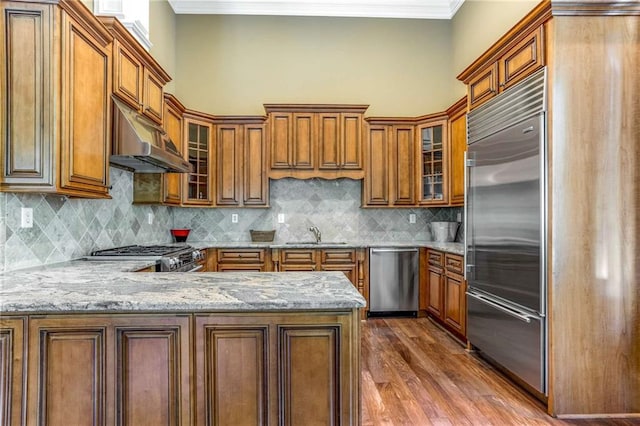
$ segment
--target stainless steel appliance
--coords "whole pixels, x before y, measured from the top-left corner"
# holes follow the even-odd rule
[[[465,211],[466,278],[468,282],[467,303],[467,336],[471,344],[484,355],[514,375],[534,392],[543,395],[547,395],[546,255],[546,165],[545,98],[546,72],[544,69],[468,114],[468,126],[467,181]]]
[[[370,295],[369,316],[389,316],[393,315],[416,316],[418,308],[419,272],[419,250],[415,248],[371,248],[369,252],[369,263]]]
[[[113,98],[113,144],[110,159],[111,164],[141,173],[181,172],[186,173],[193,171],[191,164],[184,159],[178,148],[171,140],[162,127],[158,126],[117,99]]]
[[[91,260],[144,260],[157,261],[158,272],[194,272],[203,268],[198,262],[202,260],[204,256],[201,251],[194,248],[188,245],[174,246],[155,245],[147,246],[132,245],[115,248],[95,251],[86,259]]]

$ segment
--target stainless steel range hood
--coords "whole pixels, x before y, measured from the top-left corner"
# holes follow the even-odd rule
[[[163,129],[141,115],[114,97],[113,138],[112,154],[110,158],[110,164],[140,173],[153,173],[172,172],[187,173],[192,171],[191,165],[187,162]]]

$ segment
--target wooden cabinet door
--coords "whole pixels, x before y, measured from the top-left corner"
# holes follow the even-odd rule
[[[338,170],[341,166],[341,151],[343,144],[341,137],[341,118],[339,113],[318,113],[318,142],[319,164],[319,169],[324,170]]]
[[[270,381],[268,324],[234,324],[230,325],[218,322],[213,317],[199,316],[195,320],[196,360],[196,387],[199,391],[196,395],[197,416],[196,425],[255,425],[268,424],[269,408],[269,391]]]
[[[363,166],[362,134],[363,130],[363,115],[360,113],[341,113],[341,124],[340,147],[339,151],[340,155],[340,162],[341,168],[351,170],[362,170]]]
[[[431,122],[418,125],[416,129],[417,134],[418,158],[416,170],[416,185],[418,189],[419,201],[421,205],[439,206],[448,204],[448,155],[447,124],[445,120],[438,120]]]
[[[392,132],[391,139],[391,152],[390,161],[391,177],[390,181],[391,185],[390,192],[391,205],[414,205],[416,201],[415,172],[416,151],[415,148],[414,129],[414,125],[394,125],[390,127]]]
[[[428,270],[428,276],[427,280],[428,284],[428,299],[427,310],[435,316],[441,319],[443,318],[444,304],[444,296],[443,292],[444,278],[444,274],[442,269],[433,265],[429,265]]]
[[[450,205],[464,205],[464,200],[465,190],[464,171],[466,166],[464,163],[464,154],[467,150],[466,119],[466,108],[459,111],[449,119],[448,128],[449,126],[449,166],[448,171],[449,187],[449,201]]]
[[[143,107],[142,111],[144,115],[159,124],[162,124],[163,116],[163,106],[164,102],[163,85],[159,78],[154,75],[150,70],[145,68],[144,71],[144,82],[143,86],[144,90],[143,103]]]
[[[183,154],[183,121],[182,112],[165,102],[164,109],[164,127],[170,139]],[[182,199],[182,173],[164,173],[164,204],[179,205]]]
[[[388,169],[390,149],[389,134],[389,127],[385,125],[371,125],[369,128],[367,142],[367,159],[364,182],[363,201],[363,206],[385,206],[389,204],[389,169]]]
[[[543,27],[541,26],[534,31],[517,44],[501,57],[498,64],[499,72],[499,83],[500,91],[504,90],[515,84],[535,71],[544,66],[543,39]]]
[[[342,265],[338,264],[321,264],[321,271],[338,271],[343,272],[346,276],[357,289],[358,287],[358,283],[357,268],[356,264],[346,264]]]
[[[188,316],[138,316],[132,317],[88,316],[78,315],[73,317],[57,316],[30,319],[29,330],[28,414],[32,417],[27,421],[34,424],[72,424],[76,425],[135,424],[181,425],[190,423],[190,354],[191,343]]]
[[[183,204],[193,205],[210,206],[213,204],[212,188],[211,167],[214,163],[215,157],[212,152],[210,139],[212,132],[212,127],[210,123],[203,121],[194,119],[187,117],[185,120],[185,141],[186,155],[189,162],[193,168],[193,172],[186,174],[184,191],[183,192]]]
[[[468,82],[468,101],[470,110],[479,106],[495,96],[498,92],[498,66],[496,62],[481,71],[473,78]]]
[[[315,122],[315,118],[313,113],[293,113],[293,133],[292,146],[291,150],[292,154],[291,167],[294,169],[310,170],[314,168],[315,162],[315,157],[317,133]]]
[[[26,318],[15,317],[11,318],[5,317],[0,319],[0,389],[2,393],[0,400],[0,424],[4,426],[16,426],[26,424],[24,416],[25,410],[23,405],[25,388],[23,382],[26,373],[25,369],[26,363],[24,357],[26,346],[25,338]]]
[[[53,35],[54,24],[53,20],[55,6],[45,4],[9,2],[2,1],[0,7],[2,25],[0,27],[0,56],[5,58],[3,72],[0,72],[2,99],[0,111],[0,188],[34,188],[52,191],[55,184],[53,169],[55,147],[53,136],[57,125],[55,116],[56,100],[54,80],[59,78],[51,46],[57,38]]]
[[[134,55],[116,39],[113,43],[113,91],[117,96],[130,105],[134,109],[139,110],[143,104],[143,99],[144,69],[140,60]]]
[[[60,171],[60,187],[68,190],[98,196],[106,196],[108,189],[108,172],[111,141],[111,102],[110,95],[112,90],[111,75],[111,52],[110,43],[103,43],[92,37],[90,33],[63,12],[62,17],[62,58],[61,65],[62,87]]]
[[[216,171],[216,204],[222,206],[241,206],[242,192],[243,186],[241,181],[243,164],[242,163],[243,154],[242,137],[242,126],[231,124],[220,124],[216,126],[216,138],[215,140],[217,164]]]
[[[292,157],[291,159],[292,147],[293,129],[292,125],[293,121],[293,113],[269,113],[270,131],[270,145],[271,143],[270,155],[271,159],[270,164],[271,169],[288,169],[291,167]]]
[[[466,334],[466,288],[464,279],[461,275],[452,274],[447,272],[444,277],[444,322],[465,337]]]
[[[267,142],[264,124],[248,124],[244,126],[244,164],[243,197],[242,201],[245,206],[268,206],[269,202],[269,193],[268,195],[269,184],[267,176]]]

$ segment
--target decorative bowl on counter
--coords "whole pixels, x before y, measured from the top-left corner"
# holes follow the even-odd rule
[[[171,229],[170,231],[176,243],[181,242],[185,242],[190,232],[190,229]]]

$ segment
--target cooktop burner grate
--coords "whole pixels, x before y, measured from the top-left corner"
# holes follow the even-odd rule
[[[118,247],[110,249],[100,250],[92,252],[90,256],[164,256],[191,248],[188,246],[183,246],[179,247],[173,246],[156,245],[148,246],[131,245],[131,246]]]

